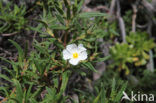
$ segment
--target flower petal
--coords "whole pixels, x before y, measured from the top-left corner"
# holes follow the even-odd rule
[[[79,60],[83,60],[87,59],[87,53],[88,52],[84,51],[80,53],[79,56]]]
[[[78,47],[79,52],[85,51],[86,49],[87,48],[83,47],[83,44],[79,44]]]
[[[70,58],[69,63],[73,65],[77,65],[78,64],[80,60],[78,59],[71,59]]]
[[[67,45],[66,49],[70,52],[72,53],[77,49],[77,45],[75,44],[69,44],[71,45]]]
[[[68,50],[64,49],[63,52],[63,59],[66,60],[72,58],[72,55]]]

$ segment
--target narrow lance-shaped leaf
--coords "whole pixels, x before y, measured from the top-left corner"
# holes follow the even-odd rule
[[[86,67],[91,70],[95,72],[97,72],[93,65],[89,62],[85,63],[83,63],[83,66]]]
[[[65,22],[62,16],[63,15],[56,14],[56,16],[60,23],[63,25],[65,24]]]
[[[62,15],[64,14],[64,11],[56,5],[55,6],[56,10]]]
[[[20,81],[18,81],[14,79],[14,81],[13,79],[16,89],[16,96],[17,98],[16,99],[21,103],[22,103],[23,99],[23,91],[21,86],[19,82]]]
[[[84,2],[84,0],[81,0],[79,4],[78,5],[77,10],[78,8],[77,12],[79,12],[81,9]]]
[[[73,6],[73,9],[72,9],[74,17],[77,13],[77,8],[74,4]]]
[[[95,99],[94,99],[93,103],[99,103],[100,98],[101,94],[101,91]]]
[[[104,87],[102,83],[101,89],[102,87],[101,94],[101,103],[107,102],[106,101],[106,91],[104,91]]]
[[[103,58],[98,58],[97,62],[98,61],[99,62],[103,62],[111,58],[110,54],[109,56],[107,56]]]
[[[69,74],[69,71],[67,71],[63,73],[62,76],[62,82],[59,94],[57,96],[57,100],[60,99],[60,98],[62,94],[65,90],[68,82],[70,72]]]
[[[67,9],[67,19],[69,20],[71,17],[71,12],[70,14],[71,10],[70,12],[70,6],[68,6]]]
[[[109,16],[107,14],[98,12],[86,12],[84,13],[80,13],[79,16],[81,18],[88,18],[100,16]]]
[[[10,78],[3,74],[0,74],[0,78],[1,78],[10,82],[12,82]]]
[[[114,78],[113,79],[112,83],[111,94],[110,95],[112,99],[115,97],[115,90],[116,82]]]
[[[22,62],[24,58],[24,54],[23,50],[20,45],[15,42],[16,41],[10,40],[9,41],[17,48],[19,55],[19,61]]]
[[[115,99],[116,103],[118,100],[119,102],[123,94],[123,90],[124,92],[127,86],[127,82],[123,84]]]

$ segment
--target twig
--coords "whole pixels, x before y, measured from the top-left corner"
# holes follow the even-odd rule
[[[136,27],[142,29],[146,28],[148,25],[149,24],[141,25],[137,24]]]
[[[154,67],[153,54],[152,50],[149,51],[150,59],[147,65],[147,69],[152,72],[154,72]]]
[[[0,50],[9,55],[11,55],[11,52],[8,51],[3,49],[3,48],[0,47]]]
[[[19,32],[13,32],[15,33],[11,33],[1,34],[3,36],[12,36],[18,33]]]
[[[64,40],[64,48],[66,46],[67,42],[68,30],[65,31]],[[67,20],[66,23],[66,27],[70,26],[69,25],[70,20]]]
[[[116,0],[112,0],[111,3],[110,9],[109,12],[110,15],[113,15],[115,7]]]
[[[67,43],[67,39],[68,33],[69,32],[65,31],[64,43],[64,47],[65,47]]]
[[[141,0],[142,2],[141,3],[144,7],[146,10],[146,12],[148,16],[149,20],[151,20],[156,26],[156,20],[154,18],[153,20],[154,14],[154,12],[156,12],[155,8],[151,5],[153,4],[151,4],[145,0]]]
[[[111,3],[111,5],[109,11],[110,18],[108,18],[108,21],[112,21],[114,18],[112,17],[114,17],[113,13],[114,14],[116,4],[115,6],[116,2],[116,0],[112,0]]]
[[[150,50],[149,53],[150,59],[148,63],[147,64],[147,69],[152,72],[154,72],[154,67],[153,54],[152,50]],[[151,33],[152,27],[152,21],[150,20],[149,19],[148,24],[147,32],[150,36],[151,38],[152,36],[152,31]]]
[[[92,11],[96,11],[103,10],[107,12],[109,12],[109,9],[105,6],[100,5],[98,6],[92,9],[94,10]]]
[[[118,20],[121,33],[123,42],[126,42],[126,37],[125,24],[123,18],[121,17],[120,10],[120,1],[118,0],[116,0],[117,8],[117,18]]]
[[[151,12],[155,12],[156,11],[152,4],[151,4],[146,0],[142,0],[142,2],[143,6],[149,10]]]
[[[125,26],[123,18],[119,17],[118,19],[121,32],[123,42],[125,43],[126,41],[126,37]]]
[[[136,4],[132,4],[133,11],[132,22],[132,32],[136,32],[136,21],[137,13],[137,9]]]
[[[151,38],[152,36],[152,31],[151,33],[152,29],[152,26],[153,24],[151,20],[149,18],[148,23],[147,32]]]

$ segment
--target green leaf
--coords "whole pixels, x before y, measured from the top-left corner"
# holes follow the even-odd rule
[[[54,88],[50,88],[46,87],[46,89],[48,93],[51,97],[54,97],[56,94],[56,90]]]
[[[46,33],[41,30],[42,26],[42,24],[40,25],[37,26],[39,27],[33,27],[29,26],[29,30],[30,29],[34,31],[38,31],[37,32],[42,34]]]
[[[77,13],[77,8],[74,4],[72,10],[74,17]]]
[[[62,15],[64,14],[64,11],[56,5],[55,6],[56,10]]]
[[[50,103],[48,102],[52,103],[56,103],[56,98],[55,98],[57,94],[56,93],[56,89],[54,88],[50,88],[46,87],[46,89],[48,93],[44,99],[42,103]]]
[[[68,82],[70,72],[68,71],[67,71],[63,73],[62,76],[62,82],[59,94],[57,95],[57,99],[58,101],[65,90]]]
[[[79,12],[81,10],[83,3],[84,5],[84,0],[81,0],[80,3],[79,3],[77,8],[78,8],[77,12]]]
[[[38,96],[41,92],[41,88],[38,88],[32,95],[30,99],[33,99],[37,97],[37,94]]]
[[[63,93],[65,90],[66,86],[68,82],[69,76],[69,71],[67,71],[63,73],[62,76],[62,82],[60,91]]]
[[[20,101],[18,99],[14,98],[9,98],[9,99],[15,101],[13,103],[20,103]],[[13,102],[11,100],[11,103]]]
[[[2,78],[10,82],[12,82],[10,78],[9,78],[5,75],[4,74],[0,74],[0,78]]]
[[[37,19],[32,19],[42,24],[47,28],[48,27],[48,23],[46,21]]]
[[[6,59],[7,58],[0,57],[0,60],[4,60],[4,61],[13,65],[13,62]]]
[[[19,62],[22,62],[24,58],[24,54],[23,50],[19,44],[18,44],[14,41],[9,39],[9,41],[17,48],[19,55],[18,59],[19,57]]]
[[[31,84],[28,89],[25,97],[25,100],[27,103],[31,95],[31,91],[33,84]]]
[[[115,99],[116,102],[120,101],[121,98],[123,94],[123,90],[124,92],[127,86],[127,82],[123,84]]]
[[[62,16],[58,14],[56,14],[56,16],[60,23],[63,25],[65,24],[64,20]]]
[[[13,80],[16,88],[16,96],[17,98],[16,99],[21,103],[23,102],[23,91],[21,86],[18,80],[15,79]]]
[[[34,98],[30,98],[28,103],[38,103]]]
[[[83,66],[86,67],[94,72],[98,72],[97,71],[94,67],[90,62],[86,62],[88,63],[83,63]]]
[[[104,87],[102,83],[102,87],[100,88],[102,88],[101,93],[101,103],[105,103],[106,101],[106,91],[104,91]]]
[[[0,90],[3,95],[2,91],[4,91],[4,94],[7,96],[9,96],[9,94],[7,90],[9,89],[5,87],[0,87]]]
[[[62,25],[63,26],[59,25],[52,25],[51,24],[50,29],[61,30],[67,30],[67,27]]]
[[[101,97],[101,91],[95,99],[94,99],[93,103],[99,103],[100,95]]]
[[[81,18],[88,18],[100,16],[108,16],[108,15],[104,13],[94,12],[87,12],[83,13],[80,13],[79,16]]]
[[[111,56],[109,56],[111,55],[107,56],[103,58],[98,58],[97,62],[103,62],[109,59],[110,59]]]
[[[115,90],[116,82],[114,78],[113,78],[111,90],[111,94],[110,95],[112,99],[115,97],[115,92],[116,94]]]
[[[69,5],[67,8],[67,19],[69,20],[71,17],[71,13]]]

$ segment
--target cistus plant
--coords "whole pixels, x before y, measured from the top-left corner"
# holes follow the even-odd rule
[[[42,40],[33,40],[33,50],[28,52],[28,44],[23,48],[16,42],[12,40],[9,40],[16,48],[18,52],[18,56],[16,60],[8,60],[4,58],[0,59],[11,64],[11,68],[3,67],[3,71],[7,74],[0,74],[0,76],[4,82],[0,84],[0,93],[4,98],[1,102],[14,103],[68,103],[69,100],[75,103],[76,102],[69,93],[73,93],[72,88],[70,91],[71,86],[70,79],[72,79],[75,74],[81,77],[85,78],[85,76],[90,75],[94,72],[97,72],[93,65],[100,60],[101,62],[105,60],[105,58],[101,57],[100,53],[97,53],[99,44],[98,39],[105,37],[107,32],[102,30],[99,25],[102,19],[102,22],[107,15],[105,13],[93,12],[87,12],[81,13],[81,7],[84,1],[75,0],[74,3],[67,0],[58,1],[54,0],[48,0],[48,2],[38,1],[36,4],[40,6],[43,10],[38,19],[33,18],[32,20],[37,23],[36,27],[31,26],[27,25],[28,28],[38,33]],[[13,17],[11,18],[7,16],[4,21],[9,23],[11,23],[7,21],[16,22],[10,25],[15,27],[15,31],[21,30],[25,24],[24,14],[25,14],[25,8],[22,7],[20,8],[15,5],[13,10],[9,11]],[[92,98],[82,98],[88,95],[84,93],[79,93],[79,101],[82,102],[84,101],[89,102],[98,103],[99,101],[104,102],[103,96],[105,95],[104,91],[103,86],[95,88],[100,90],[97,91],[97,95],[92,95]],[[83,84],[79,83],[71,83],[78,86],[76,89],[78,93],[82,89],[90,89],[86,87],[82,88],[81,85]],[[120,92],[115,101],[117,101],[121,98],[121,90],[116,90]],[[5,10],[1,14],[5,18]],[[5,30],[1,31],[1,32],[5,33]],[[22,8],[24,10],[18,10]],[[23,19],[24,21],[19,21]],[[124,89],[126,88],[124,84]]]
[[[134,82],[134,79],[140,80],[140,83],[137,82],[139,89],[146,88],[142,85],[145,81],[148,87],[150,87],[151,91],[155,82],[148,83],[150,78],[154,78],[155,72],[148,79],[147,77],[151,74],[145,75],[142,67],[146,69],[146,65],[150,58],[149,51],[155,49],[155,45],[154,40],[149,37],[146,33],[142,32],[130,33],[129,32],[131,27],[126,28],[126,33],[129,33],[126,37],[126,42],[122,43],[121,40],[120,30],[118,27],[118,22],[112,20],[116,18],[122,21],[117,12],[121,10],[116,10],[120,6],[115,7],[113,15],[117,14],[117,16],[110,17],[111,11],[107,10],[108,11],[97,12],[98,8],[92,8],[88,10],[96,10],[93,12],[84,12],[83,9],[88,7],[85,0],[23,0],[20,2],[26,2],[31,5],[22,5],[23,3],[17,3],[18,0],[11,1],[9,0],[0,0],[0,41],[2,48],[0,47],[0,58],[0,103],[75,103],[120,103],[124,91],[131,91],[135,85],[131,85],[130,81]],[[131,24],[131,19],[128,19],[132,12],[128,13],[124,13],[126,21],[125,24]],[[4,34],[13,33],[17,33],[23,36],[15,35],[7,36],[3,38]],[[88,5],[93,5],[91,4],[97,0],[92,0]],[[100,5],[100,9],[108,9],[105,7]],[[2,55],[1,51],[7,53],[7,55]],[[110,3],[110,0],[107,0],[106,3]],[[3,47],[10,49],[8,50],[3,49]],[[103,2],[104,0],[97,1]]]
[[[5,7],[3,3],[4,2],[0,1],[0,25],[1,25],[0,29],[0,33],[13,33],[18,32],[23,29],[26,29],[26,25],[28,22],[29,21],[25,18],[26,10],[26,6],[22,5],[24,6],[20,5],[22,6],[15,5],[17,4],[12,5],[12,2],[7,2],[7,4],[4,4],[6,5]]]

